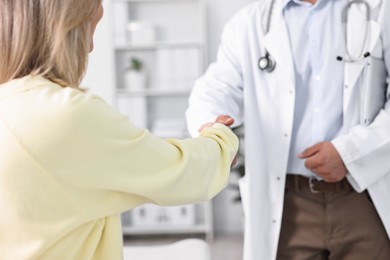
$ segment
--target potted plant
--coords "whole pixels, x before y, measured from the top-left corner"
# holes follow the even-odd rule
[[[126,89],[131,90],[141,90],[145,88],[146,86],[146,74],[143,68],[143,64],[141,60],[136,58],[131,58],[129,67],[127,68],[126,68],[124,77],[125,79],[125,85]]]

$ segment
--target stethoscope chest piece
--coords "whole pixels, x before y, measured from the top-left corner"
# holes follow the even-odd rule
[[[258,62],[258,66],[261,71],[272,72],[275,68],[276,64],[269,56],[268,51],[265,56],[261,57],[260,58]]]

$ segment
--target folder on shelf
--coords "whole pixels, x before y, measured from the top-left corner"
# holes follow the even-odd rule
[[[198,48],[191,48],[189,49],[188,50],[188,59],[191,61],[189,65],[188,76],[188,88],[192,89],[193,86],[196,80],[200,77],[203,72],[201,69],[202,65],[201,54],[201,50]]]
[[[199,77],[201,73],[200,68],[200,52],[199,48],[194,47],[185,48],[177,49],[175,56],[176,66],[177,70],[176,71],[177,76],[176,89],[190,89],[193,87],[195,80]]]
[[[201,65],[200,56],[200,49],[195,47],[179,47],[177,48],[161,48],[156,51],[156,87],[161,89],[174,90],[182,90],[191,89],[195,81],[202,73],[200,69]]]
[[[128,116],[129,120],[135,125],[140,128],[147,128],[147,101],[145,97],[121,97],[117,99],[117,107],[120,113],[124,115]]]
[[[174,57],[173,61],[175,64],[174,79],[175,77],[174,85],[174,89],[180,90],[186,88],[187,80],[187,75],[190,68],[191,61],[188,57],[188,52],[186,48],[176,48],[174,52]]]
[[[174,57],[174,49],[166,48],[160,48],[156,50],[156,83],[154,87],[161,89],[173,89],[174,82],[174,78],[175,64],[173,61]]]
[[[114,31],[114,39],[116,44],[122,44],[126,43],[127,39],[126,32],[126,25],[128,21],[128,7],[126,2],[114,2],[113,7],[115,15],[114,14],[113,19],[114,27],[113,25]]]

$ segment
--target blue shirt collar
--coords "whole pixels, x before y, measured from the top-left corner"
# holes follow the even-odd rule
[[[294,0],[282,0],[282,9],[284,9],[289,3],[293,1]]]
[[[285,9],[287,5],[291,3],[300,4],[309,4],[306,2],[301,1],[303,0],[282,0],[282,9]],[[318,5],[321,2],[323,2],[323,0],[317,0],[317,3],[314,5]]]

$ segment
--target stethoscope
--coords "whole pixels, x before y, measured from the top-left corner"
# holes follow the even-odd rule
[[[344,29],[344,40],[346,48],[346,52],[345,57],[339,56],[336,57],[337,60],[340,61],[351,63],[355,62],[360,61],[370,56],[370,52],[364,52],[364,48],[368,39],[368,29],[370,18],[370,7],[366,0],[349,0],[349,1],[342,11],[342,21]],[[347,29],[348,25],[348,16],[350,9],[353,4],[363,4],[366,12],[365,18],[366,20],[366,25],[363,44],[362,45],[360,53],[355,57],[352,56],[349,51],[347,37],[348,33]],[[276,62],[272,58],[267,49],[265,55],[259,58],[258,62],[258,66],[261,71],[269,72],[270,74],[274,70],[276,66]],[[269,32],[275,0],[272,0],[269,10],[268,14],[265,35]]]
[[[272,59],[267,49],[265,50],[265,54],[264,56],[259,58],[258,62],[258,66],[261,71],[269,72],[270,73],[274,70],[276,66],[276,62]],[[269,31],[271,23],[273,9],[274,9],[275,0],[272,0],[268,13],[267,19],[266,28],[265,34],[267,34]]]

